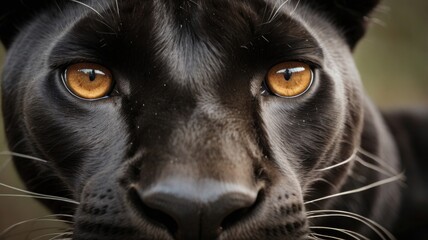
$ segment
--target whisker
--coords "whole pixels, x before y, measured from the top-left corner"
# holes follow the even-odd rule
[[[49,218],[58,217],[66,217],[75,218],[71,215],[65,214],[51,214],[53,215],[48,215],[41,217],[29,219],[16,223],[3,230],[4,231],[0,232],[0,238],[4,236],[15,228],[24,224],[28,223],[44,221],[58,222],[70,223],[70,224],[74,223],[74,222],[66,220],[56,219],[51,219]]]
[[[403,173],[400,174],[383,180],[381,180],[367,185],[363,187],[347,191],[339,193],[334,194],[316,199],[308,201],[304,203],[305,205],[308,204],[324,200],[340,196],[348,195],[351,194],[365,191],[376,187],[390,183],[401,180],[405,179],[405,177]]]
[[[118,0],[115,0],[117,14],[120,22],[121,19],[120,10]]]
[[[361,158],[357,156],[356,161],[364,166],[387,176],[392,176],[396,174],[392,173],[391,173],[373,164],[369,163]]]
[[[302,0],[298,0],[298,1],[294,9],[291,11],[290,16],[294,14],[294,13],[298,7],[301,1]]]
[[[96,33],[106,35],[117,35],[117,33],[113,32],[108,32],[96,31]]]
[[[63,16],[64,14],[60,6],[56,0],[54,2],[57,8],[61,13]]]
[[[91,10],[101,17],[102,18],[104,19],[104,17],[94,8],[89,5],[84,3],[77,0],[71,0],[69,1],[74,2],[83,6]]]
[[[43,194],[33,192],[22,189],[5,184],[0,182],[0,186],[14,190],[20,192],[25,193],[30,195],[25,195],[23,196],[36,197],[43,197],[48,198],[54,200],[59,200],[79,205],[80,203],[71,199],[66,198],[62,197],[55,196]],[[9,195],[7,194],[0,194],[0,196],[5,195]]]
[[[0,194],[0,197],[18,197],[25,198],[42,199],[48,200],[59,201],[69,203],[77,205],[81,204],[72,200],[55,197],[43,196],[32,195],[16,194]]]
[[[318,237],[313,235],[313,233],[310,233],[308,237],[311,239],[318,240],[323,240],[319,238]]]
[[[49,240],[64,240],[69,239],[71,240],[71,238],[62,238],[60,237],[68,236],[74,234],[71,232],[67,232],[65,235],[65,233],[61,235],[48,239]]]
[[[340,232],[353,238],[354,239],[358,240],[362,239],[365,240],[369,240],[368,238],[354,231],[349,230],[345,229],[331,227],[315,226],[311,226],[308,228],[312,229],[316,229],[331,230],[335,231]]]
[[[322,237],[330,239],[341,240],[345,240],[345,239],[332,236],[330,236],[322,234],[316,233],[311,233],[315,236]]]
[[[115,29],[107,23],[103,15],[98,11],[94,8],[89,5],[84,3],[77,0],[68,0],[70,1],[81,5],[89,9],[98,15],[101,19],[95,19],[98,21],[102,24],[109,28],[110,29],[114,32],[115,32]]]
[[[57,231],[55,232],[62,231],[67,231],[71,228],[57,227],[43,227],[39,228],[33,228],[30,230],[24,230],[17,232],[9,232],[7,235],[7,239],[29,239],[29,236],[34,235],[34,233],[36,233],[42,231],[46,232],[47,231]],[[22,236],[23,237],[18,237],[18,236]],[[0,238],[0,239],[4,239],[5,238]],[[23,236],[24,234],[25,236],[25,237]]]
[[[398,174],[397,170],[392,167],[389,165],[379,157],[365,150],[360,147],[358,150],[358,152],[367,157],[378,163],[383,167],[387,169],[392,173],[395,175],[396,174]]]
[[[0,152],[0,155],[7,156],[12,156],[19,157],[32,160],[41,162],[46,163],[48,162],[46,160],[35,157],[28,155],[14,152],[8,151],[2,151],[4,152]]]
[[[391,11],[391,7],[384,4],[380,4],[379,6],[375,8],[375,12],[385,14],[389,14]]]
[[[267,12],[268,8],[268,4],[266,3],[265,2],[265,7],[263,12],[262,19],[264,20],[266,17]]]
[[[280,4],[278,8],[275,10],[273,10],[268,20],[264,23],[261,25],[268,24],[274,21],[279,14],[280,10],[291,0],[286,0],[281,4]]]
[[[38,193],[33,192],[22,189],[15,187],[2,183],[0,183],[0,186],[14,190],[19,192],[26,193],[32,195],[43,197],[53,197],[59,199],[63,199],[71,201],[74,201],[75,203],[79,203],[71,199],[67,198],[60,197],[49,195]]]
[[[351,216],[343,214],[319,214],[321,215],[308,216],[308,219],[313,218],[331,217],[344,217],[353,219],[359,221],[363,223],[375,232],[382,240],[386,240],[386,239],[380,231],[373,226],[360,219],[356,217]]]
[[[387,27],[387,23],[384,21],[380,19],[376,18],[371,18],[370,21],[377,25],[381,27]]]
[[[326,171],[346,164],[354,160],[355,159],[356,161],[364,166],[387,176],[392,176],[397,174],[398,173],[389,166],[382,161],[376,160],[374,160],[383,166],[381,167],[385,167],[389,169],[385,170],[377,166],[366,161],[362,158],[356,154],[360,153],[366,156],[370,154],[366,152],[362,152],[360,149],[356,148],[350,157],[346,159],[343,161],[331,166],[320,169],[314,170],[317,171]],[[367,156],[373,159],[375,157],[373,156]]]
[[[189,2],[190,2],[196,5],[196,6],[200,6],[197,2],[193,0],[189,0]]]
[[[395,237],[385,228],[378,223],[370,219],[359,214],[358,214],[351,212],[339,210],[315,210],[313,211],[309,211],[307,212],[308,216],[308,219],[312,218],[325,217],[345,217],[353,219],[363,223],[370,228],[375,232],[383,239],[385,240],[384,235],[386,235],[389,239],[394,240],[395,240]],[[383,233],[382,235],[378,230],[378,229],[382,231]],[[321,214],[319,215],[314,215],[316,214]]]
[[[324,168],[315,170],[318,171],[325,171],[341,166],[346,164],[352,161],[355,157],[358,151],[358,149],[355,149],[349,158],[348,158],[341,162],[331,166]]]
[[[60,239],[58,238],[65,236],[70,235],[73,233],[71,232],[66,232],[64,233],[51,233],[42,235],[38,237],[32,239],[32,240],[36,240],[51,236],[54,236],[52,237],[47,240],[51,240]]]

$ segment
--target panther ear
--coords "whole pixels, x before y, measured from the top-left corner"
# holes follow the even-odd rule
[[[54,0],[0,0],[0,39],[5,47],[8,48],[19,31],[25,23],[29,21],[37,15],[41,10],[54,3]]]
[[[375,7],[379,4],[380,0],[304,0],[306,4],[307,4],[318,11],[324,12],[325,15],[330,19],[331,19],[338,29],[343,33],[346,38],[348,45],[353,49],[362,36],[365,34],[366,30],[369,20],[369,16]]]

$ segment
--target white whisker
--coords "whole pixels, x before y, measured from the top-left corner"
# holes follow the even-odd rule
[[[35,157],[28,155],[14,152],[6,151],[2,151],[4,152],[0,152],[0,155],[8,156],[12,156],[19,157],[32,160],[41,162],[46,163],[48,162],[46,160]]]
[[[51,240],[60,239],[58,238],[65,236],[70,235],[73,233],[71,232],[65,232],[63,233],[51,233],[42,235],[38,237],[32,239],[32,240],[36,240],[51,236],[54,236],[52,237],[47,240]]]
[[[110,29],[114,32],[115,32],[114,28],[108,24],[105,20],[104,16],[98,11],[94,8],[89,5],[84,3],[77,0],[68,0],[70,1],[81,5],[89,9],[95,13],[101,18],[99,19],[95,19],[98,21],[102,24],[109,28]]]
[[[84,3],[77,0],[71,0],[69,1],[74,2],[83,6],[86,7],[94,12],[103,19],[105,18],[94,8],[89,5]]]
[[[200,6],[197,2],[193,0],[189,0],[189,2],[190,2],[196,5],[196,6]]]
[[[312,233],[312,235],[319,237],[329,238],[330,239],[341,240],[345,240],[345,239],[332,236],[325,235],[316,233]]]
[[[355,149],[349,158],[348,158],[341,162],[331,166],[324,168],[315,170],[318,171],[325,171],[341,166],[346,164],[352,161],[355,157],[358,151],[358,149]]]
[[[48,239],[49,240],[64,240],[69,239],[71,240],[71,238],[62,238],[60,237],[68,236],[74,234],[71,232],[68,232],[61,234],[55,237]]]
[[[340,196],[347,195],[355,193],[361,192],[383,185],[397,181],[405,179],[405,177],[403,173],[400,174],[395,176],[379,181],[367,185],[363,187],[347,191],[338,193],[323,197],[313,200],[308,201],[304,203],[305,205],[308,204],[324,200]]]
[[[392,167],[389,165],[383,160],[379,157],[359,147],[358,152],[369,158],[378,163],[383,167],[387,169],[392,173],[395,175],[398,174],[397,170]]]
[[[2,183],[0,183],[0,187],[1,186],[20,192],[28,194],[29,195],[17,194],[0,194],[0,197],[17,197],[30,198],[43,199],[59,201],[70,203],[74,204],[79,205],[80,203],[71,199],[55,196],[37,193],[25,190],[18,188]]]
[[[266,16],[268,8],[268,4],[266,2],[265,6],[262,17],[263,20],[266,19]]]
[[[327,217],[344,217],[353,219],[363,223],[370,228],[383,239],[385,240],[384,235],[386,235],[389,239],[394,240],[395,240],[395,237],[385,228],[378,223],[368,218],[358,214],[351,212],[339,210],[315,210],[313,211],[309,211],[307,212],[308,216],[308,219],[312,218]],[[379,231],[380,229],[383,233],[382,235]]]
[[[308,219],[315,218],[332,217],[345,217],[353,219],[359,221],[363,223],[375,232],[382,240],[386,240],[386,239],[382,233],[380,231],[370,224],[369,224],[362,220],[356,217],[343,214],[332,214],[328,213],[330,214],[323,214],[311,216],[308,216]]]
[[[8,233],[7,236],[7,238],[0,237],[0,239],[27,239],[31,236],[38,235],[35,233],[39,232],[43,232],[44,233],[47,231],[54,232],[62,232],[67,231],[70,229],[69,228],[50,226],[52,227],[38,227],[36,228],[32,227],[31,230],[22,230]],[[20,237],[18,238],[18,236],[26,236],[24,237]]]
[[[379,26],[383,27],[387,27],[387,23],[384,21],[380,19],[376,18],[371,18],[370,21]]]
[[[313,233],[310,233],[308,237],[311,239],[317,240],[321,240],[321,239],[313,235]]]
[[[318,229],[331,230],[335,231],[340,232],[353,238],[354,239],[358,240],[362,239],[365,240],[369,240],[368,238],[354,231],[349,230],[345,229],[331,227],[315,226],[311,226],[308,228],[313,229]]]
[[[375,8],[375,12],[381,13],[384,14],[389,14],[391,11],[391,7],[384,4],[380,4],[379,6]]]
[[[73,216],[72,215],[62,214],[53,214],[51,215],[47,215],[42,217],[25,220],[14,224],[3,230],[0,234],[0,238],[4,236],[9,232],[15,228],[24,224],[32,222],[43,221],[62,222],[68,223],[72,224],[74,222],[70,221],[57,219],[48,219],[51,217],[68,217],[73,218]]]
[[[274,21],[279,14],[280,10],[291,0],[286,0],[275,10],[273,10],[268,20],[263,24],[268,24]]]
[[[392,173],[391,173],[373,164],[367,162],[362,159],[363,158],[358,157],[357,156],[356,161],[364,166],[387,176],[392,176],[396,174]]]
[[[48,200],[59,201],[74,204],[79,205],[79,203],[72,200],[59,198],[55,197],[43,196],[30,195],[18,194],[0,194],[0,197],[15,197],[26,198],[43,199]]]
[[[64,14],[60,6],[56,0],[54,2],[57,8],[61,13],[63,16]]]
[[[119,19],[119,22],[121,18],[119,5],[118,0],[115,0],[117,14]]]
[[[301,1],[302,0],[298,0],[298,1],[294,9],[293,10],[292,12],[291,10],[290,16],[292,16],[298,7]]]

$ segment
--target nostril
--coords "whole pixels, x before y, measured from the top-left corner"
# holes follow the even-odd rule
[[[178,225],[176,221],[170,216],[162,211],[152,208],[146,205],[138,193],[136,189],[131,189],[129,193],[129,198],[132,203],[136,209],[137,214],[143,215],[141,216],[145,219],[146,219],[152,223],[163,228],[165,228],[169,231],[171,235],[175,235],[178,229]]]
[[[171,235],[177,239],[187,239],[191,240],[202,239],[217,239],[222,233],[221,229],[227,228],[242,220],[254,211],[263,194],[261,194],[260,189],[242,184],[217,181],[209,179],[204,179],[196,181],[193,179],[178,179],[172,178],[163,180],[144,188],[136,187],[130,191],[130,198],[135,206],[134,210],[140,212],[141,217],[168,230]]]
[[[227,229],[248,217],[253,213],[254,213],[255,209],[263,199],[264,197],[264,191],[260,190],[254,203],[250,206],[238,209],[231,213],[223,219],[222,224],[221,222],[221,227],[223,230]]]

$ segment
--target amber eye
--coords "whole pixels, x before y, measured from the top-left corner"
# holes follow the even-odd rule
[[[281,97],[290,98],[299,96],[306,92],[310,87],[312,83],[313,79],[313,74],[310,66],[304,63],[298,62],[285,62],[276,65],[270,69],[266,78],[266,84],[270,91],[274,94]]]
[[[107,96],[111,91],[114,84],[111,72],[103,66],[97,64],[91,63],[78,63],[69,66],[66,70],[64,78],[66,86],[72,93],[81,98],[90,100],[97,99]]]

